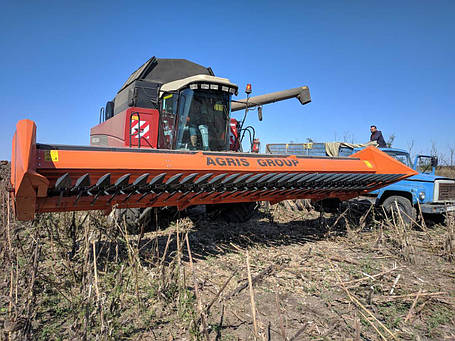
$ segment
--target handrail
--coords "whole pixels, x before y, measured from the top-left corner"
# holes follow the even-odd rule
[[[132,135],[132,127],[133,115],[137,115],[138,119],[138,125],[139,127],[137,131],[138,137],[138,148],[142,147],[141,146],[141,134],[140,122],[141,122],[140,118],[140,114],[137,112],[133,112],[130,114],[129,131],[129,146],[132,147],[132,136],[135,135],[134,132]]]
[[[105,108],[103,107],[100,108],[99,119],[99,124],[100,124],[105,121],[106,121]]]

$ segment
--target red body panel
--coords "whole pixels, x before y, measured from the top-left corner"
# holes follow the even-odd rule
[[[141,148],[157,148],[159,119],[159,111],[155,109],[151,109],[131,107],[126,110],[92,128],[90,132],[90,145],[118,147],[127,147],[132,146],[136,148],[139,144],[139,134],[141,134]],[[130,144],[130,131],[131,133],[131,146]]]

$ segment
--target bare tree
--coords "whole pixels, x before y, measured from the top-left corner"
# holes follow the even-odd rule
[[[444,154],[438,150],[436,143],[433,141],[432,140],[431,152],[430,150],[430,155],[439,157],[438,158],[440,166],[441,165],[447,165],[447,163],[448,163]]]
[[[450,166],[454,166],[455,147],[455,145],[450,145],[448,146],[449,154]]]
[[[386,143],[387,147],[390,148],[391,148],[395,138],[395,134],[393,132],[389,137],[389,138]]]
[[[415,143],[415,141],[414,140],[410,140],[412,141],[408,143],[408,151],[411,158],[412,160],[414,157],[412,153]]]
[[[343,137],[343,142],[354,143],[355,143],[355,138],[353,133],[349,131],[345,131]]]

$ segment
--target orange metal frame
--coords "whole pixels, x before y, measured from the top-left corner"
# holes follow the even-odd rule
[[[91,196],[81,196],[75,204],[75,196],[48,196],[48,191],[53,188],[58,178],[68,173],[74,183],[78,177],[88,173],[92,184],[105,174],[110,172],[112,183],[127,173],[131,175],[131,182],[146,172],[150,174],[150,178],[159,174],[166,173],[165,180],[180,173],[183,177],[196,173],[200,176],[210,173],[214,177],[221,174],[252,174],[287,173],[291,174],[308,173],[348,173],[371,174],[402,174],[394,182],[413,175],[417,173],[374,147],[369,147],[347,158],[322,158],[215,152],[186,152],[162,150],[142,150],[131,148],[120,149],[106,148],[55,146],[51,149],[40,148],[36,143],[36,127],[34,121],[24,120],[18,122],[13,140],[11,180],[14,190],[16,216],[20,220],[29,220],[34,218],[35,213],[43,212],[87,210],[104,210],[109,211],[114,208],[161,206],[176,206],[182,209],[191,205],[257,201],[268,201],[277,202],[282,200],[300,198],[320,199],[334,197],[346,200],[357,196],[365,191],[353,190],[312,193],[285,191],[256,191],[249,195],[241,196],[230,195],[220,196],[212,195],[186,196],[182,193],[161,196],[153,201],[151,195],[149,199],[138,201],[142,194],[133,194],[125,201],[126,194],[116,196],[109,202],[110,195],[100,195],[95,202]],[[368,189],[373,190],[386,184]]]

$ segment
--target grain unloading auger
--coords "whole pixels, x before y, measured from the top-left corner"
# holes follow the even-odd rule
[[[231,103],[231,95],[237,93],[237,86],[226,79],[213,76],[212,70],[187,61],[152,58],[131,75],[112,102],[108,102],[99,125],[91,129],[91,147],[36,144],[36,127],[33,121],[23,120],[18,122],[13,141],[11,180],[14,190],[15,210],[18,220],[32,220],[35,213],[86,210],[102,210],[109,211],[113,208],[137,208],[175,206],[181,209],[195,205],[245,203],[260,201],[278,202],[283,200],[308,198],[318,200],[329,198],[349,199],[415,174],[413,170],[373,147],[365,149],[347,158],[311,157],[280,155],[267,155],[239,152],[243,124],[230,118],[229,112],[295,97],[303,104],[310,102],[308,87],[302,87],[250,98],[246,100]]]

